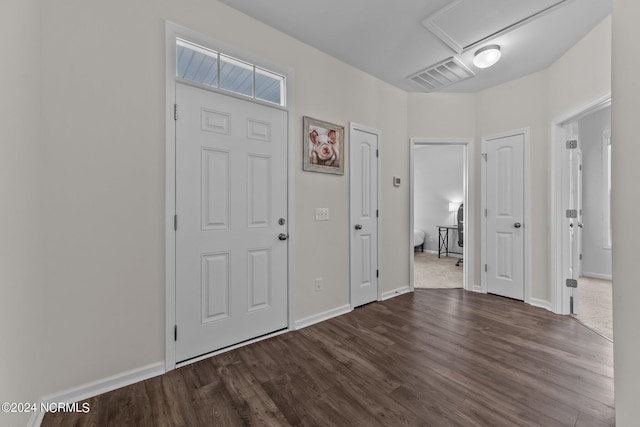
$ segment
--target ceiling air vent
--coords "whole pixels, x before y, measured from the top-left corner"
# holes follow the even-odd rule
[[[475,76],[473,72],[455,57],[451,57],[409,77],[410,80],[417,84],[427,92],[437,91],[436,90],[459,82]]]

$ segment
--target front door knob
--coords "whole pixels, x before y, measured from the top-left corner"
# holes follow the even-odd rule
[[[284,233],[280,233],[278,237],[279,239],[279,240],[283,241],[287,240],[289,236],[287,235],[289,234]]]
[[[358,224],[356,224],[355,227],[356,230],[360,230],[362,229],[362,225]]]
[[[522,226],[520,222],[516,222],[515,224],[514,222],[514,227],[517,228],[521,228],[521,226]]]

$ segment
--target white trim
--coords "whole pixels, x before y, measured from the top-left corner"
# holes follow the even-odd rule
[[[550,222],[549,267],[549,282],[551,286],[551,301],[552,311],[557,314],[569,314],[569,299],[571,290],[564,285],[563,277],[568,267],[563,264],[563,235],[561,231],[563,226],[563,182],[568,182],[566,175],[570,171],[563,164],[563,151],[565,147],[565,133],[562,127],[563,126],[611,105],[611,93],[608,92],[579,107],[565,113],[551,121],[550,160],[551,173],[550,186],[550,210],[549,214]]]
[[[582,272],[580,277],[585,277],[599,279],[612,281],[612,275],[590,272]]]
[[[295,280],[294,272],[295,258],[295,236],[293,232],[295,221],[295,185],[294,181],[295,165],[295,124],[294,91],[295,83],[293,70],[272,63],[267,60],[166,20],[165,25],[165,121],[165,144],[166,148],[165,175],[165,370],[168,371],[176,368],[174,332],[175,318],[175,295],[176,291],[175,274],[175,233],[174,228],[175,202],[175,179],[176,175],[175,162],[175,122],[173,116],[173,108],[176,97],[176,38],[180,38],[251,63],[258,67],[273,71],[285,77],[286,84],[285,91],[288,126],[287,199],[288,230],[289,234],[287,278],[288,282],[288,326],[293,325],[295,314],[293,284]],[[283,107],[251,98],[241,97],[248,102],[254,102],[278,109],[283,109]],[[233,95],[225,91],[226,95]]]
[[[352,133],[357,130],[364,132],[373,134],[377,136],[377,146],[378,154],[376,158],[377,164],[377,186],[377,209],[380,209],[380,202],[381,198],[380,187],[381,156],[380,151],[382,136],[382,131],[378,129],[373,128],[358,124],[354,122],[349,122],[349,145],[351,148]],[[378,270],[380,266],[380,218],[376,216],[377,239],[376,243],[377,247],[376,254],[377,254],[376,265]],[[377,291],[377,300],[380,301],[382,297],[381,291],[380,278],[376,277]],[[353,303],[353,299],[351,281],[351,270],[348,276],[350,277],[349,286],[349,295],[351,306]],[[351,223],[351,212],[349,212],[349,230],[348,235],[351,236],[351,228],[355,225]],[[349,192],[351,189],[351,173],[349,173]],[[352,238],[349,239],[350,247],[349,253],[351,256],[351,250]],[[351,207],[351,193],[349,196],[349,210]],[[350,269],[351,269],[351,258],[349,263]]]
[[[339,307],[298,320],[295,322],[295,326],[296,330],[297,330],[319,323],[330,319],[339,316],[346,314],[352,311],[352,308],[350,304],[348,304]]]
[[[547,310],[553,312],[551,302],[545,300],[541,300],[536,298],[531,298],[530,301],[530,305],[546,309]]]
[[[531,217],[531,161],[530,138],[530,128],[524,128],[490,135],[482,137],[481,144],[483,155],[487,153],[487,145],[488,141],[496,139],[519,135],[523,135],[524,139],[524,235],[525,240],[524,257],[524,302],[533,305],[533,299],[531,293],[531,256],[532,250]],[[486,217],[484,214],[486,207],[486,161],[481,161],[481,292],[487,293],[487,274],[484,268],[486,261]]]
[[[606,129],[602,131],[602,181],[602,191],[601,198],[603,206],[602,218],[603,242],[602,240],[603,249],[611,249],[612,245],[611,208],[611,199],[609,191],[609,187],[611,184],[611,157],[610,153],[611,147],[611,129]]]
[[[80,401],[152,378],[161,375],[165,373],[164,365],[163,361],[152,364],[117,374],[76,387],[50,394],[42,397],[38,403],[38,408],[43,403],[71,403]],[[45,414],[37,410],[32,416],[29,421],[28,426],[39,426],[41,423]]]
[[[409,207],[409,240],[410,244],[409,263],[409,288],[412,292],[415,288],[414,283],[414,249],[413,244],[414,222],[414,171],[415,167],[414,152],[417,146],[436,145],[457,145],[463,147],[463,181],[464,205],[465,243],[463,247],[463,289],[467,290],[478,291],[477,286],[472,286],[469,279],[471,270],[474,264],[473,248],[474,242],[475,228],[472,221],[468,221],[475,208],[475,200],[473,186],[469,185],[469,177],[473,175],[473,163],[468,160],[473,157],[474,147],[473,138],[422,138],[412,137],[409,141],[410,145],[409,186],[409,198],[410,202]]]
[[[415,291],[409,286],[406,286],[382,293],[380,302],[381,301],[385,301],[392,298],[408,293]]]

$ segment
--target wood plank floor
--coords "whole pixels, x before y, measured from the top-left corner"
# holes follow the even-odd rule
[[[574,320],[514,301],[494,296],[471,293],[458,289],[420,290],[383,302],[373,303],[334,319],[241,348],[170,372],[164,375],[87,400],[91,409],[88,414],[47,414],[41,426],[454,426],[614,426],[612,344]]]

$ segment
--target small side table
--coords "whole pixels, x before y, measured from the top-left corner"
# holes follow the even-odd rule
[[[440,258],[443,253],[448,257],[450,253],[455,254],[460,254],[462,253],[450,251],[448,245],[449,247],[449,230],[455,230],[457,233],[458,225],[438,225],[439,245],[438,258]]]

